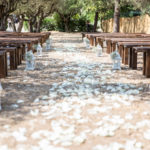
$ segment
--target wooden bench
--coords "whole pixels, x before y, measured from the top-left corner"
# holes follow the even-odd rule
[[[0,78],[2,78],[6,77],[8,73],[7,62],[7,53],[9,53],[10,57],[10,69],[12,70],[17,69],[17,66],[21,64],[22,60],[24,59],[25,51],[25,45],[27,45],[29,50],[33,49],[33,45],[36,44],[38,44],[40,42],[41,44],[47,40],[48,37],[49,39],[50,33],[51,32],[41,33],[22,33],[6,32],[0,31]]]
[[[136,53],[141,52],[143,52],[143,75],[144,75],[148,78],[150,78],[150,47],[133,47],[133,49]]]
[[[143,37],[143,34],[138,34],[140,33],[135,34],[131,34],[130,32],[130,34],[120,33],[100,33],[102,34],[92,35],[91,34],[90,40],[91,40],[96,43],[93,44],[96,45],[99,43],[102,47],[103,42],[105,39],[106,38],[126,38],[139,37]]]
[[[100,34],[100,32],[81,32],[82,37],[82,41],[84,37],[89,37],[89,35],[94,34]]]
[[[17,69],[18,63],[16,62],[18,62],[17,58],[18,60],[17,55],[17,48],[15,47],[0,47],[0,51],[1,51],[5,50],[7,54],[8,53],[9,53],[10,59],[10,70],[14,70]]]
[[[0,75],[1,73],[0,77],[2,78],[3,76],[3,78],[7,76],[8,75],[7,71],[8,73],[7,62],[7,53],[11,54],[10,55],[10,69],[15,70],[13,69],[17,69],[17,66],[21,64],[23,56],[24,47],[22,45],[26,44],[25,43],[30,45],[28,46],[30,46],[32,42],[29,40],[30,41],[26,40],[28,41],[24,40],[26,41],[20,40],[14,40],[14,41],[6,39],[1,39],[0,37],[0,45],[4,47],[2,47],[1,46],[0,51],[1,53],[4,49],[5,51],[5,59],[4,56],[2,55],[1,54],[1,58],[0,62],[1,66],[0,70],[1,68]],[[16,47],[12,48],[9,46],[13,46],[12,45]],[[3,63],[4,61],[5,60],[5,63]],[[5,48],[4,46],[5,44]],[[10,47],[7,47],[8,46]]]
[[[118,49],[120,54],[122,58],[122,63],[126,65],[130,65],[128,66],[133,69],[137,69],[137,59],[134,60],[131,58],[135,57],[133,58],[137,58],[137,54],[134,52],[133,47],[146,46],[150,46],[150,42],[119,42],[117,43],[118,45]]]
[[[42,45],[47,39],[48,39],[51,34],[50,32],[45,32],[37,33],[23,32],[19,33],[15,32],[8,32],[0,31],[0,37],[14,37],[18,38],[16,37],[23,38],[39,38]]]

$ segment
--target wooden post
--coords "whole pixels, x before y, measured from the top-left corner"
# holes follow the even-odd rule
[[[129,67],[132,68],[132,48],[129,48],[128,54],[129,58]]]
[[[107,53],[110,54],[111,52],[111,41],[107,41]]]
[[[25,60],[25,45],[22,45],[22,60]]]
[[[119,48],[119,53],[122,58],[123,58],[123,45],[120,45]]]
[[[16,69],[15,60],[15,50],[11,50],[9,51],[10,53],[10,70],[15,70]]]
[[[149,78],[150,76],[150,52],[147,51],[146,54],[146,77]]]
[[[137,69],[137,53],[135,52],[136,51],[131,48],[132,58],[132,63],[131,61],[132,65],[132,69]]]
[[[92,37],[94,38],[94,42],[93,45],[96,46],[97,46],[96,41],[96,37]]]
[[[0,54],[0,78],[5,78],[7,75],[7,66],[6,53],[5,51],[1,51]]]
[[[143,75],[146,75],[146,52],[143,52]]]
[[[111,52],[114,52],[116,47],[116,43],[112,43],[111,50]]]
[[[128,49],[129,48],[125,47],[124,52],[124,64],[127,65],[128,65]]]

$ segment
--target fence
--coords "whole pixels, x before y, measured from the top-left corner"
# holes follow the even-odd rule
[[[129,17],[131,18],[126,17],[128,18],[120,18],[120,32],[127,33],[149,33],[150,35],[150,16],[148,15],[142,15],[144,16]],[[108,19],[110,20],[106,20],[102,22],[103,31],[106,32],[113,32],[113,19]]]

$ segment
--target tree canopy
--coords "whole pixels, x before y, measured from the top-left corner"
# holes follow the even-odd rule
[[[79,21],[79,24],[85,25],[86,21],[89,20],[93,22],[93,31],[96,31],[98,21],[99,19],[102,23],[102,20],[107,19],[111,17],[114,17],[114,31],[119,31],[118,24],[119,26],[119,17],[124,15],[128,15],[130,11],[134,11],[135,10],[140,11],[144,13],[150,14],[150,0],[0,0],[0,30],[6,30],[7,26],[7,19],[10,18],[12,22],[14,30],[15,31],[20,32],[24,22],[26,21],[28,24],[29,28],[31,32],[40,32],[42,23],[45,18],[50,16],[52,15],[57,17],[55,17],[57,24],[59,24],[63,29],[64,27],[64,31],[70,31],[70,27],[71,29],[74,25],[78,26],[77,25]],[[15,21],[16,17],[19,22],[19,26],[17,30],[15,27]],[[79,28],[82,26],[78,27]]]

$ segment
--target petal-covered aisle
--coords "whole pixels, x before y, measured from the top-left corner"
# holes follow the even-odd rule
[[[1,80],[4,88],[6,96],[2,100],[2,108],[0,120],[0,150],[150,150],[150,101],[149,97],[150,93],[150,79],[145,79],[143,75],[140,67],[136,70],[131,70],[126,66],[122,66],[122,70],[116,71],[112,70],[112,63],[109,55],[104,53],[102,57],[97,57],[95,52],[91,49],[86,49],[82,41],[81,34],[79,33],[68,33],[52,32],[52,49],[49,51],[44,51],[42,56],[36,56],[36,67],[34,71],[24,71],[25,67],[25,62],[15,71],[11,71],[8,78]]]

